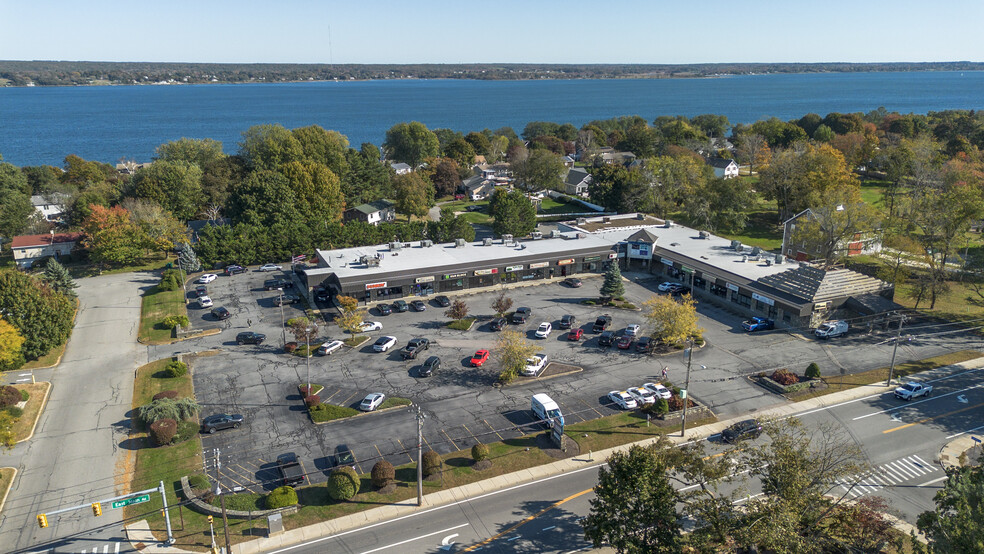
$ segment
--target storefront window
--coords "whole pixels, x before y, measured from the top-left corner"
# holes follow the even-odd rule
[[[694,289],[699,289],[703,290],[706,286],[706,282],[703,278],[699,277],[695,277],[693,280],[693,285],[692,285]]]
[[[720,297],[724,299],[727,295],[727,289],[724,287],[716,284],[712,284],[709,289],[711,293]]]
[[[492,286],[496,284],[498,275],[496,274],[490,275],[474,276],[469,279],[469,288],[482,287]]]
[[[454,291],[461,290],[465,288],[465,278],[459,278],[457,279],[450,279],[441,281],[439,285],[439,290],[443,292]]]
[[[732,291],[731,300],[734,303],[747,308],[751,306],[751,297],[747,295],[744,295],[734,291]]]

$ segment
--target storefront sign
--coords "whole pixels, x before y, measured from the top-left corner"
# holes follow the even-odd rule
[[[420,277],[415,279],[415,283],[424,283],[436,281],[434,276],[427,276],[425,277]]]
[[[681,271],[688,274],[692,274],[694,271],[694,269],[686,267],[687,266],[681,266],[680,271]]]
[[[760,295],[756,293],[752,293],[752,297],[753,299],[761,302],[770,306],[774,306],[774,300]]]
[[[557,261],[557,266],[568,265],[573,264],[575,260],[572,258],[570,259],[565,259]]]
[[[476,270],[473,272],[475,276],[488,275],[495,274],[499,273],[497,268],[492,268],[490,269]]]
[[[511,266],[506,266],[505,269],[506,272],[512,272],[519,271],[524,269],[524,265],[515,265]]]
[[[468,274],[465,272],[460,272],[462,273],[447,274],[443,275],[443,279],[445,280],[461,278],[466,276]]]
[[[549,263],[550,262],[542,262],[538,263],[534,263],[529,265],[530,270],[531,269],[535,269],[548,267]]]
[[[387,282],[378,282],[376,283],[370,283],[365,285],[365,289],[368,290],[372,290],[385,288],[387,286]]]
[[[726,288],[735,292],[739,292],[739,287],[736,285],[730,283],[726,283]]]
[[[608,259],[611,260],[616,259],[618,256],[619,258],[619,253],[615,252],[613,252],[609,254]]]
[[[666,265],[671,266],[674,264],[673,260],[668,259],[660,257],[661,264],[662,263]]]
[[[583,258],[584,263],[585,262],[589,262],[600,261],[601,257],[602,256],[592,256]]]

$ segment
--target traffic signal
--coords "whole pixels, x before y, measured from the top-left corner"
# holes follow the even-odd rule
[[[40,528],[44,528],[48,527],[48,521],[46,515],[47,514],[38,514],[37,517],[38,524]]]
[[[207,515],[207,519],[210,524],[213,522],[213,516],[209,515],[208,517]]]
[[[98,502],[94,503],[92,503],[92,509],[94,516],[101,516],[102,514],[101,504]]]

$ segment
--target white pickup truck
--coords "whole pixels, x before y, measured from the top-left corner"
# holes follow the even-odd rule
[[[933,389],[931,385],[913,382],[909,382],[895,389],[894,394],[896,397],[907,401],[920,396],[929,396]]]

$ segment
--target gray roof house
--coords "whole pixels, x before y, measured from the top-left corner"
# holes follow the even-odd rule
[[[564,181],[564,188],[566,193],[570,195],[581,196],[587,195],[589,186],[592,181],[591,175],[585,170],[581,168],[572,168],[567,174]]]
[[[395,162],[390,164],[391,167],[396,173],[398,175],[409,173],[413,170],[408,164],[400,162]]]

